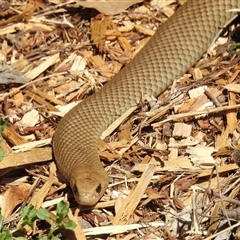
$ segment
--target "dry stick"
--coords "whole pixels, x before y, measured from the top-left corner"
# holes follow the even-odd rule
[[[223,209],[223,212],[226,213],[226,211],[225,207],[223,203],[223,198],[220,187],[219,188],[220,184],[219,177],[218,169],[216,165],[214,165],[214,167],[212,169],[209,181],[208,190],[208,192],[211,192],[211,186],[210,188],[211,180],[213,177],[214,170],[216,170],[217,180],[219,193],[220,201],[221,205]],[[231,226],[229,219],[227,217],[228,224]]]
[[[219,102],[217,98],[212,95],[210,91],[206,88],[204,91],[204,92],[211,101],[218,107],[222,107],[221,103]]]
[[[193,208],[192,217],[192,228],[194,228],[193,230],[198,233],[200,228],[198,213],[197,208],[197,201],[196,190],[193,186],[192,191],[193,189],[192,194],[193,192],[192,197],[192,210]]]
[[[185,117],[198,116],[200,115],[214,113],[223,111],[232,110],[240,108],[240,104],[237,104],[233,106],[226,106],[211,108],[199,111],[193,111],[186,113],[182,113],[169,116],[165,119],[164,120],[159,122],[158,124],[154,124],[154,127],[157,127],[158,125],[162,125],[163,123],[171,121],[175,121]]]
[[[41,175],[43,174],[38,174],[30,170],[26,169],[24,170],[31,175],[36,177],[44,181],[47,181],[49,177],[45,176]],[[62,184],[64,183],[59,182],[59,180],[57,178],[53,180],[53,182],[56,186],[60,187],[65,184]]]
[[[218,187],[219,195],[221,200],[221,204],[223,209],[224,214],[228,214],[226,213],[226,209],[223,202],[223,197],[222,192],[220,188],[220,183],[218,169],[217,165],[215,165],[215,167],[217,175],[216,174],[217,178]],[[229,219],[227,215],[226,216],[229,226],[231,226],[230,220]]]
[[[115,217],[113,221],[113,225],[123,225],[128,223],[133,212],[136,208],[140,201],[142,196],[144,193],[152,178],[155,171],[156,166],[152,164],[148,164],[139,181],[135,189],[131,191],[129,195],[125,200],[122,205],[119,211]]]
[[[24,89],[26,87],[39,81],[49,79],[50,77],[62,75],[68,73],[65,71],[63,72],[55,73],[44,77],[38,78],[37,79],[23,85],[13,90],[8,93],[1,94],[0,97],[1,99],[1,97],[6,98],[4,97],[10,96],[17,93],[18,92],[20,91],[18,90]]]
[[[121,237],[119,238],[113,238],[113,235],[124,233],[134,230],[139,230],[142,228],[146,228],[153,227],[157,229],[160,227],[164,227],[165,225],[165,223],[161,221],[157,221],[155,222],[142,223],[134,224],[123,225],[111,226],[107,226],[95,227],[83,229],[83,231],[85,234],[85,236],[91,236],[92,238],[90,239],[95,239],[97,238],[93,238],[93,236],[99,235],[110,234],[110,237],[106,239],[122,239]],[[128,238],[123,238],[126,239],[134,239],[129,236],[128,234]]]
[[[235,199],[233,199],[229,197],[227,197],[223,195],[220,197],[220,194],[216,192],[212,191],[209,191],[209,189],[206,189],[206,193],[215,197],[220,198],[221,201],[223,201],[238,205],[239,207],[240,205],[240,201]],[[213,200],[216,202],[219,200]]]
[[[206,240],[210,240],[221,234],[224,234],[222,233],[229,231],[227,230],[231,230],[238,226],[240,226],[240,222],[237,223],[221,231],[206,238],[204,239]]]
[[[223,210],[222,210],[224,215],[225,215],[226,218],[229,225],[230,227],[231,225],[229,218],[227,214],[227,211],[225,207],[224,200],[226,201],[226,199],[223,195],[221,191],[220,186],[219,173],[217,165],[215,165],[215,166],[212,170],[211,174],[211,179],[212,177],[214,170],[215,168],[216,172],[218,186],[218,190],[219,192],[217,196],[218,198],[219,196],[220,203]],[[211,193],[212,191],[210,189],[210,184],[211,180],[210,178],[209,183],[209,184],[208,188],[207,193]]]

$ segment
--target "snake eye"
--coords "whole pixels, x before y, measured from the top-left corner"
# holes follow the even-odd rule
[[[101,189],[101,184],[99,184],[96,189],[96,192],[99,193],[100,193],[102,188]]]
[[[74,184],[72,188],[72,191],[76,194],[78,191],[76,185]]]

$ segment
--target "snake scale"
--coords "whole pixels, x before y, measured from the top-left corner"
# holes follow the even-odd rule
[[[135,58],[117,74],[100,90],[76,106],[65,115],[61,120],[57,128],[53,138],[53,149],[55,160],[60,171],[70,184],[75,198],[78,203],[82,205],[95,205],[103,195],[108,185],[109,178],[100,161],[97,146],[97,142],[103,132],[111,123],[128,109],[138,104],[143,94],[157,96],[173,83],[173,80],[182,75],[201,57],[210,45],[217,34],[234,15],[234,13],[225,11],[240,6],[240,0],[188,0],[185,4],[178,9],[175,14],[162,24],[151,39]]]

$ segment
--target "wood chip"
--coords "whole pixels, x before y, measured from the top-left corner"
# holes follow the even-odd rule
[[[173,136],[178,137],[183,137],[185,138],[190,136],[191,134],[192,129],[192,125],[190,125],[182,123],[175,123],[174,126],[173,132]]]
[[[41,74],[48,68],[53,65],[59,62],[60,61],[59,57],[59,53],[55,54],[46,58],[42,63],[35,68],[30,71],[28,71],[25,75],[28,79],[32,80],[34,79]]]
[[[119,211],[116,215],[113,221],[113,225],[116,225],[127,224],[132,216],[133,212],[138,204],[147,187],[150,182],[155,170],[155,166],[153,165],[147,165],[135,189],[131,191],[131,192],[128,197],[124,201],[122,206]]]

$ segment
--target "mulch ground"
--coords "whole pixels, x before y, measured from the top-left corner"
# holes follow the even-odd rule
[[[100,202],[94,207],[79,207],[75,201],[70,189],[61,177],[52,158],[51,139],[62,116],[75,105],[97,91],[140,51],[154,33],[158,26],[174,13],[181,1],[166,1],[164,5],[158,6],[155,1],[135,4],[126,9],[115,6],[120,13],[113,16],[108,16],[97,11],[99,3],[93,1],[84,9],[78,1],[40,0],[23,1],[15,0],[10,3],[6,1],[0,2],[0,112],[1,118],[0,125],[3,129],[0,145],[4,156],[0,164],[1,213],[4,217],[3,226],[13,230],[21,220],[20,214],[23,207],[32,204],[37,208],[44,207],[52,211],[53,219],[56,204],[62,200],[68,202],[70,206],[68,217],[78,224],[72,233],[58,232],[59,239],[214,239],[214,234],[219,235],[237,229],[228,224],[238,225],[239,211],[237,207],[240,187],[238,167],[240,129],[238,109],[239,105],[239,56],[228,51],[232,41],[228,35],[220,38],[215,45],[183,76],[175,81],[172,87],[155,99],[150,96],[137,107],[126,112],[105,131],[98,144],[99,153],[110,178],[109,187]],[[21,233],[30,239],[44,235],[50,228],[39,221],[34,229],[25,229]],[[229,35],[233,34],[232,27]],[[7,124],[4,128],[4,119]]]

